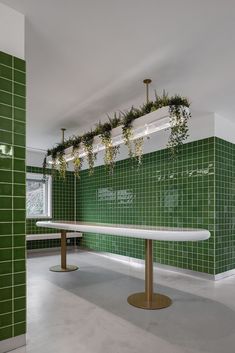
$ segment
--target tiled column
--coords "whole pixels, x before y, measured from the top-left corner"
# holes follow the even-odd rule
[[[26,329],[26,283],[25,260],[25,115],[26,117],[25,108],[25,87],[25,62],[22,60],[7,54],[0,52],[0,333],[1,347],[14,347],[14,342],[21,340],[22,343]],[[5,342],[13,342],[12,346]]]

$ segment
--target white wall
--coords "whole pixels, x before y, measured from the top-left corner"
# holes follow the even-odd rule
[[[233,143],[235,143],[235,123],[217,114],[215,114],[215,136],[220,137],[220,138],[230,142]]]
[[[25,19],[24,15],[0,3],[0,51],[4,52],[22,59],[25,59],[25,36],[24,32],[25,28]]]
[[[26,155],[26,164],[27,166],[42,167],[43,160],[46,152],[33,150],[28,150],[27,148]]]

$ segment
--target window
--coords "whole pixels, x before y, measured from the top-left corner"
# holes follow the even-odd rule
[[[42,174],[27,173],[26,182],[26,202],[27,218],[51,218],[51,176],[47,176],[45,181]]]

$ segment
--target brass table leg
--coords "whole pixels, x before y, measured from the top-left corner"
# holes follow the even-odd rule
[[[67,248],[66,235],[66,231],[62,230],[64,231],[61,231],[61,265],[58,265],[50,267],[50,271],[57,272],[67,272],[74,271],[78,269],[78,267],[73,265],[67,265],[66,257],[67,255]]]
[[[164,295],[153,292],[153,257],[152,240],[146,239],[145,242],[145,292],[137,293],[130,295],[127,300],[129,304],[139,308],[152,310],[155,309],[161,309],[170,306],[172,302],[170,298]]]

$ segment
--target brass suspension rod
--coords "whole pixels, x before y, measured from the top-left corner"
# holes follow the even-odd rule
[[[149,103],[149,84],[153,81],[150,79],[144,79],[143,82],[146,86],[146,102]]]

